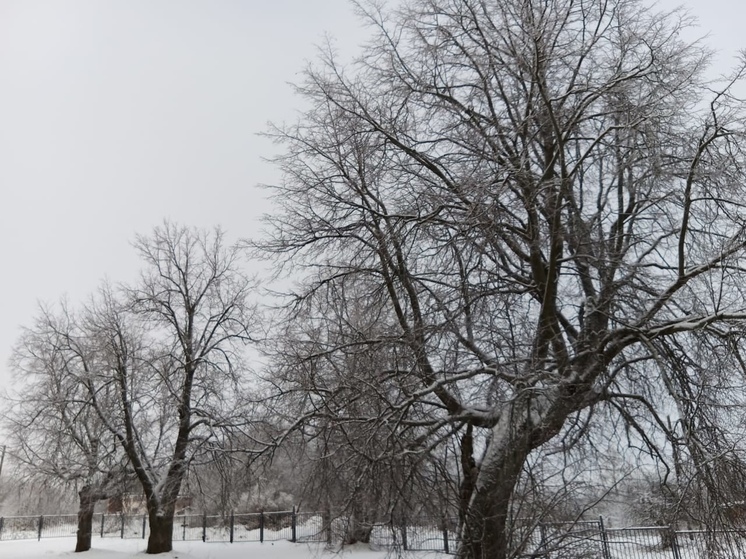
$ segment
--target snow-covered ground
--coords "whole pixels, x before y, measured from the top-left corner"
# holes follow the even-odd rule
[[[233,543],[174,542],[173,551],[155,556],[145,554],[146,541],[138,539],[133,540],[94,538],[91,551],[78,554],[74,553],[75,538],[50,538],[41,540],[5,541],[0,542],[0,559],[143,559],[157,557],[164,559],[245,559],[250,556],[259,559],[385,559],[392,556],[391,552],[371,550],[368,546],[359,545],[347,547],[340,552],[329,551],[321,544],[295,544],[285,541],[258,543]],[[442,559],[451,557],[442,553],[426,552],[406,553],[405,557],[413,559]]]

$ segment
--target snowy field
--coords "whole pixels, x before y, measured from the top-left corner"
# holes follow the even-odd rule
[[[249,556],[264,559],[385,559],[396,557],[415,559],[448,559],[453,556],[443,553],[443,531],[432,527],[408,526],[406,533],[410,549],[439,551],[401,551],[394,549],[396,541],[401,542],[403,533],[395,534],[383,527],[373,529],[370,545],[348,546],[341,550],[329,550],[324,543],[319,543],[320,536],[324,536],[321,517],[308,512],[295,531],[299,544],[288,541],[291,533],[287,527],[277,526],[277,530],[263,530],[264,543],[259,543],[260,531],[254,528],[254,515],[234,515],[235,544],[227,543],[225,528],[214,527],[203,530],[203,526],[191,527],[188,522],[174,526],[174,552],[159,555],[164,559],[244,559]],[[594,522],[574,524],[570,533],[560,529],[563,525],[544,525],[532,535],[541,536],[540,542],[532,537],[524,557],[531,557],[531,551],[553,550],[541,556],[551,559],[711,559],[746,559],[746,540],[742,531],[718,532],[719,554],[710,548],[704,531],[676,531],[676,549],[664,544],[661,527],[643,527],[610,529],[600,532],[601,524]],[[38,526],[20,530],[19,517],[0,518],[0,527],[6,528],[4,537],[29,538],[0,540],[0,559],[145,559],[150,557],[145,552],[147,542],[141,535],[143,528],[142,519],[111,516],[117,521],[111,531],[105,530],[106,537],[94,536],[90,553],[74,554],[76,525],[64,521],[68,517],[46,517],[44,522],[38,522],[52,533],[37,541]],[[452,546],[456,535],[448,534]],[[332,525],[332,532],[339,523],[338,518]],[[200,540],[203,534],[208,538],[206,544]],[[35,517],[25,517],[20,520],[32,521]],[[7,531],[8,525],[15,527],[12,531]],[[205,517],[194,517],[203,522]]]
[[[78,554],[74,553],[75,540],[70,538],[51,538],[38,541],[8,541],[0,542],[0,558],[5,559],[143,559],[155,557],[166,559],[245,559],[249,557],[264,559],[383,559],[394,556],[391,552],[371,550],[368,546],[362,545],[351,546],[336,552],[326,550],[322,544],[294,544],[290,542],[243,543],[233,543],[174,542],[173,551],[155,556],[145,554],[146,541],[140,540],[104,539],[94,538],[92,549],[87,552]],[[415,559],[440,559],[450,557],[442,553],[426,552],[404,553],[404,557]]]

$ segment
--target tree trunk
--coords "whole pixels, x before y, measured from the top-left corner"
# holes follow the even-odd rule
[[[78,522],[77,539],[75,552],[82,552],[90,550],[91,546],[93,517],[95,504],[98,499],[98,495],[93,490],[91,485],[85,485],[79,492],[79,501]]]
[[[368,517],[370,511],[366,510],[366,503],[354,503],[349,511],[348,522],[343,544],[348,545],[359,543],[370,543],[373,526]]]
[[[462,535],[462,542],[459,552],[460,559],[507,559],[509,550],[509,539],[507,531],[509,513],[513,491],[518,480],[525,460],[530,452],[524,444],[514,439],[495,440],[496,434],[489,444],[488,450],[479,472],[477,482],[465,520]]]
[[[372,524],[360,519],[353,515],[350,519],[350,524],[345,535],[345,539],[344,541],[345,545],[350,545],[358,543],[362,543],[369,544],[373,528]]]
[[[188,414],[187,419],[183,420],[176,443],[176,449],[165,480],[161,488],[160,495],[155,494],[152,490],[152,486],[145,491],[146,503],[150,525],[150,533],[146,553],[154,554],[172,551],[173,527],[176,503],[184,473],[184,457],[188,436],[188,429],[182,425],[188,423]]]
[[[160,514],[154,511],[149,511],[150,533],[146,553],[154,554],[172,551],[173,523],[173,511],[169,514]]]
[[[473,492],[476,485],[479,470],[474,458],[473,441],[473,427],[470,423],[467,427],[466,433],[462,436],[460,449],[461,453],[461,465],[463,478],[459,486],[459,533],[463,530],[468,512]]]
[[[534,400],[516,401],[504,408],[498,421],[492,431],[483,460],[479,467],[473,492],[461,533],[462,541],[459,551],[459,559],[507,559],[510,551],[509,517],[513,494],[529,454],[559,432],[568,414],[576,408],[572,406],[572,400],[563,393],[556,393],[552,399],[545,397],[543,405]]]

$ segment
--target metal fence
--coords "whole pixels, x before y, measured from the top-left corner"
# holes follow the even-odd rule
[[[595,522],[547,523],[530,528],[513,530],[517,557],[540,559],[746,559],[746,530],[675,530],[670,527],[605,528],[602,518]],[[277,541],[333,543],[339,541],[347,527],[345,518],[332,519],[329,513],[291,511],[216,515],[178,515],[174,518],[173,541],[198,540],[220,542],[262,542]],[[374,547],[412,551],[437,551],[454,554],[459,544],[457,523],[455,519],[424,518],[397,526],[389,524],[374,524],[369,541]],[[77,515],[0,517],[0,540],[36,539],[55,537],[75,537],[77,532]],[[95,536],[103,538],[146,538],[148,533],[148,515],[99,514],[94,515],[93,528]]]
[[[277,541],[335,543],[340,542],[347,529],[347,518],[332,518],[329,513],[292,511],[253,513],[237,513],[225,515],[178,515],[174,517],[173,541],[238,542],[264,542]],[[417,522],[411,522],[404,526],[393,526],[389,524],[377,524],[372,527],[370,542],[373,547],[414,551],[439,551],[454,554],[458,546],[457,523],[455,519],[430,519],[424,518]],[[0,540],[37,539],[55,537],[75,537],[77,533],[77,515],[72,515],[9,517],[0,518]],[[146,538],[148,534],[148,515],[98,514],[93,517],[93,535],[102,538]]]
[[[346,518],[332,519],[330,513],[291,511],[248,513],[237,513],[225,515],[178,515],[174,517],[173,541],[253,542],[278,541],[331,543],[340,541],[346,530]],[[370,543],[381,548],[400,548],[413,551],[428,550],[454,552],[457,546],[456,521],[426,520],[403,527],[379,524],[373,526],[370,536]],[[75,537],[77,533],[77,515],[43,515],[45,516],[0,517],[0,540],[37,539],[55,537]],[[93,517],[93,535],[102,538],[146,538],[149,528],[147,515],[97,514]]]
[[[664,559],[708,559],[712,558],[735,559],[746,559],[746,531],[738,530],[673,530],[668,527],[644,527],[646,528],[610,529],[605,531],[609,549],[608,559],[646,559],[654,557]]]
[[[330,540],[330,522],[328,514],[292,511],[284,511],[219,515],[178,515],[174,517],[173,541],[197,540],[223,542],[257,542],[286,540],[293,542],[326,542]],[[18,516],[0,517],[0,540],[37,539],[55,537],[75,537],[77,533],[77,514],[62,515]],[[93,516],[93,535],[103,538],[146,538],[149,528],[147,515],[102,514],[98,513]]]
[[[531,531],[519,556],[523,558],[546,559],[746,559],[746,530],[677,530],[668,526],[618,528],[611,529],[604,526],[603,518],[597,521],[585,522],[542,524]]]

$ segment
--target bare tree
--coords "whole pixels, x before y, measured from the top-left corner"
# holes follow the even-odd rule
[[[707,53],[699,43],[686,43],[679,37],[688,20],[679,13],[658,14],[635,0],[586,1],[562,0],[412,0],[396,11],[383,12],[365,4],[361,9],[378,34],[357,62],[343,69],[329,52],[297,89],[309,106],[297,124],[275,130],[274,137],[285,146],[283,183],[273,187],[279,209],[270,219],[274,231],[259,247],[309,272],[290,309],[310,308],[312,329],[297,336],[311,348],[299,360],[307,377],[322,363],[350,373],[356,369],[340,365],[350,352],[389,353],[384,368],[369,373],[367,387],[377,393],[386,410],[366,417],[382,429],[418,430],[407,451],[427,452],[467,426],[486,434],[468,501],[460,552],[463,557],[505,559],[511,552],[509,517],[511,502],[528,457],[574,421],[583,422],[598,405],[615,412],[646,446],[660,447],[644,430],[649,424],[690,451],[701,469],[712,463],[700,434],[718,423],[714,395],[728,375],[744,369],[739,349],[746,312],[741,261],[746,245],[744,198],[744,107],[730,92],[744,68],[717,84],[706,81]],[[340,327],[362,301],[366,315],[385,328]],[[666,411],[675,409],[681,428],[668,429],[652,396],[667,395]],[[337,419],[348,422],[351,414],[345,407]],[[344,313],[337,312],[339,298],[348,303]],[[332,398],[335,390],[315,391]],[[320,396],[312,395],[308,414]]]
[[[374,525],[383,523],[398,527],[405,519],[439,521],[450,515],[457,516],[455,501],[455,469],[449,472],[440,459],[433,460],[433,455],[421,451],[421,445],[447,440],[454,430],[453,426],[433,425],[420,404],[409,402],[409,391],[418,389],[412,380],[397,373],[398,369],[406,366],[406,356],[399,357],[397,349],[386,343],[387,319],[377,310],[376,298],[361,290],[331,291],[320,307],[308,300],[295,310],[270,351],[271,364],[267,376],[272,389],[279,389],[268,406],[275,421],[275,439],[282,447],[301,453],[307,481],[303,497],[340,520],[344,529],[338,535],[347,543],[368,542]]]
[[[77,419],[94,416],[126,457],[142,487],[149,518],[150,531],[147,553],[171,551],[174,513],[179,492],[192,458],[222,429],[229,429],[244,421],[242,405],[244,365],[243,353],[255,312],[249,300],[253,284],[239,268],[239,249],[227,246],[219,229],[209,232],[166,223],[147,237],[138,237],[135,246],[146,265],[137,285],[115,289],[105,286],[72,320],[47,320],[39,344],[51,344],[58,353],[80,409],[74,417],[66,417],[73,429],[85,428]],[[55,433],[59,426],[49,425]]]
[[[254,312],[248,300],[253,285],[239,268],[238,249],[227,246],[220,230],[206,232],[166,223],[147,237],[138,237],[135,245],[146,266],[136,287],[125,289],[122,304],[105,297],[101,305],[89,307],[87,329],[102,342],[107,366],[102,377],[89,377],[89,391],[96,409],[100,408],[99,395],[109,387],[119,395],[119,415],[116,422],[107,424],[126,453],[143,488],[150,524],[147,553],[170,552],[176,501],[192,455],[218,429],[228,426],[238,417],[243,373],[242,347],[249,341]],[[127,320],[135,321],[144,331],[144,345],[136,335],[133,339]]]
[[[70,354],[67,336],[74,320],[67,306],[64,302],[57,311],[42,307],[34,326],[25,330],[13,353],[12,366],[17,384],[12,395],[8,396],[9,410],[3,420],[9,435],[11,455],[31,477],[40,477],[55,481],[61,485],[73,485],[79,489],[79,507],[76,552],[88,551],[91,546],[93,512],[96,502],[111,496],[126,477],[127,463],[125,456],[95,410],[88,405],[89,398],[85,386],[80,382],[79,371],[69,360]],[[101,395],[101,411],[110,415],[115,407]]]

